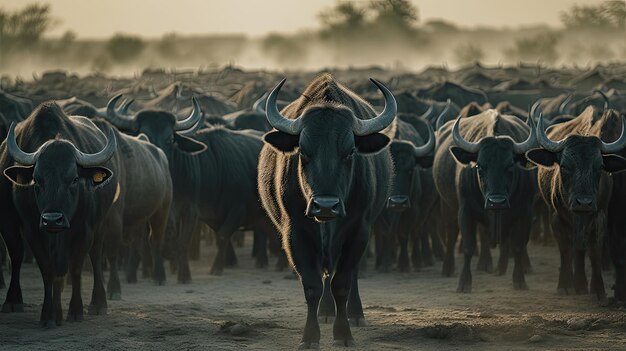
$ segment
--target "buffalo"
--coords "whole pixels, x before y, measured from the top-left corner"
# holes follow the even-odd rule
[[[112,158],[116,157],[116,136],[110,129],[106,136],[90,121],[83,117],[65,115],[59,106],[53,102],[42,103],[22,124],[10,126],[6,142],[0,148],[0,161],[6,180],[0,181],[0,191],[2,195],[2,232],[10,253],[12,268],[11,282],[2,311],[21,311],[23,307],[19,278],[23,249],[23,242],[19,235],[20,229],[33,252],[39,266],[44,283],[44,301],[41,314],[41,324],[50,327],[61,324],[62,318],[61,296],[64,277],[69,270],[72,282],[72,294],[67,319],[71,321],[80,321],[83,317],[83,305],[81,295],[81,271],[85,256],[89,253],[94,273],[94,284],[92,298],[89,308],[89,314],[106,314],[107,304],[103,283],[101,256],[105,230],[102,225],[114,201],[118,183],[115,175],[116,169]]]
[[[336,314],[333,329],[335,344],[349,346],[354,344],[348,317],[357,325],[363,325],[365,321],[359,294],[357,279],[358,264],[366,249],[372,224],[384,208],[390,193],[390,180],[394,176],[393,163],[387,146],[395,133],[396,102],[391,92],[378,81],[371,79],[383,93],[385,100],[385,109],[378,115],[366,101],[339,83],[329,74],[321,74],[312,81],[299,98],[280,111],[276,104],[278,94],[285,81],[281,81],[271,92],[268,98],[266,111],[269,122],[275,129],[264,136],[265,143],[259,159],[259,191],[263,206],[282,236],[284,248],[293,267],[300,277],[307,305],[307,318],[300,349],[319,348],[320,332],[317,314],[324,318]]]
[[[614,154],[623,150],[626,145],[625,118],[610,111],[597,118],[593,107],[589,107],[573,120],[552,126],[548,132],[544,131],[543,116],[539,117],[538,128],[538,139],[541,149],[530,150],[527,154],[528,159],[539,166],[538,174],[539,188],[543,198],[552,213],[551,226],[559,247],[561,262],[557,291],[561,294],[585,294],[590,290],[599,304],[604,305],[608,303],[603,281],[601,263],[602,247],[607,230],[608,207],[611,199],[613,183],[610,174],[620,172],[626,169],[626,159]],[[586,251],[590,258],[592,275],[589,290],[584,267]],[[613,142],[604,142],[608,139],[613,139]]]
[[[535,143],[535,130],[530,118],[527,125],[517,117],[504,115],[495,110],[488,110],[480,114],[450,122],[439,130],[439,142],[435,156],[433,170],[436,188],[440,195],[441,217],[446,219],[442,224],[444,233],[447,237],[447,250],[443,268],[443,275],[451,275],[454,269],[454,248],[457,236],[460,228],[463,246],[464,263],[457,290],[459,292],[470,293],[472,288],[472,280],[470,265],[476,246],[476,234],[478,225],[488,228],[491,238],[481,238],[495,246],[501,243],[501,252],[510,245],[515,257],[513,279],[514,289],[526,289],[522,260],[528,240],[532,218],[533,184],[533,175],[525,169],[527,162],[524,155]]]

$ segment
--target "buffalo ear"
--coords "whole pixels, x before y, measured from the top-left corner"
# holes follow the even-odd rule
[[[299,145],[299,135],[293,135],[289,134],[279,131],[270,131],[263,136],[264,142],[280,152],[287,153],[293,152]]]
[[[416,157],[416,161],[418,165],[422,168],[431,168],[434,162],[434,156],[432,155],[429,155],[421,157]]]
[[[450,146],[449,151],[457,162],[461,164],[466,166],[477,162],[477,160],[478,154],[476,153],[467,152],[467,151],[459,147],[455,146]]]
[[[201,153],[207,149],[207,147],[205,144],[188,137],[181,135],[177,133],[174,133],[174,140],[177,148],[187,153],[194,155]]]
[[[355,145],[359,154],[373,154],[379,152],[387,146],[388,146],[391,141],[390,138],[383,134],[379,133],[375,133],[370,135],[364,136],[354,136],[355,140]]]
[[[88,184],[95,189],[101,188],[107,184],[113,177],[113,173],[110,169],[103,167],[84,167],[78,166],[78,172],[80,177],[85,179]]]
[[[532,170],[538,167],[537,166],[537,165],[528,160],[525,154],[516,154],[514,157],[514,161],[516,165],[520,168],[524,170]]]
[[[33,176],[34,166],[12,166],[4,170],[4,176],[14,184],[20,186],[27,186],[32,184],[33,180]]]
[[[603,159],[604,167],[605,171],[611,173],[618,173],[626,170],[626,159],[618,155],[611,154],[607,155],[602,155]]]
[[[558,163],[558,158],[557,154],[541,148],[535,148],[537,149],[532,149],[526,152],[526,157],[529,161],[538,166],[546,167],[548,168],[553,166]]]

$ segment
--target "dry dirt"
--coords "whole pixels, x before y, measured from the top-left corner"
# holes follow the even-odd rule
[[[305,320],[305,302],[298,280],[285,279],[286,273],[255,269],[250,254],[249,237],[247,246],[237,249],[239,267],[226,270],[223,276],[208,276],[209,259],[214,255],[214,247],[203,248],[201,261],[192,262],[193,283],[189,285],[175,284],[175,276],[169,275],[166,286],[154,286],[145,278],[135,285],[123,284],[123,300],[110,302],[108,316],[87,316],[81,323],[66,323],[54,329],[46,330],[38,326],[43,290],[38,270],[35,265],[26,264],[21,275],[26,312],[17,314],[0,314],[0,349],[5,350],[257,350],[292,350],[297,346]],[[531,245],[529,251],[535,273],[526,276],[530,291],[513,291],[511,279],[512,262],[506,276],[500,277],[485,273],[474,273],[474,289],[472,294],[456,294],[457,277],[445,278],[440,277],[441,262],[415,273],[395,273],[381,274],[370,271],[360,284],[365,315],[371,326],[352,329],[359,350],[626,350],[626,313],[619,307],[597,307],[588,296],[558,296],[555,291],[558,272],[558,253],[556,248]],[[324,351],[332,349],[332,325],[323,324],[321,346]],[[91,274],[84,273],[83,300],[88,304],[91,288]],[[241,334],[233,335],[227,331],[233,323],[242,323]],[[605,280],[609,294],[613,278],[611,272],[605,272]],[[67,287],[64,294],[64,312],[66,312],[71,290]],[[3,301],[6,288],[0,291]],[[461,267],[457,256],[457,273]]]

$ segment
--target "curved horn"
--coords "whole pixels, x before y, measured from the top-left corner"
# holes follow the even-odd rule
[[[203,114],[201,110],[201,106],[195,97],[192,97],[192,101],[193,109],[189,117],[184,120],[176,122],[174,129],[177,131],[190,129],[192,127],[202,118]]]
[[[460,132],[460,125],[461,115],[456,120],[453,127],[452,132],[454,142],[457,146],[466,151],[471,153],[475,153],[479,151],[479,143],[475,143],[469,142],[463,138]]]
[[[266,91],[259,99],[255,101],[252,107],[252,109],[256,112],[260,114],[265,114],[265,110],[263,107],[264,103],[266,100],[268,96],[268,94]]]
[[[436,123],[436,129],[438,130],[445,124],[444,117],[447,113],[451,106],[451,102],[449,98],[445,107],[441,112],[437,118]]]
[[[535,146],[537,137],[536,134],[536,128],[535,128],[533,119],[530,115],[527,119],[527,123],[530,129],[529,137],[524,142],[520,143],[514,142],[513,149],[514,153],[519,154],[525,154],[529,150]]]
[[[92,167],[101,165],[107,162],[113,155],[116,150],[117,146],[116,137],[113,128],[109,128],[107,134],[107,143],[104,148],[100,151],[96,153],[92,154],[87,154],[82,152],[75,147],[74,148],[74,153],[77,164],[84,167]]]
[[[15,131],[16,123],[12,122],[9,129],[7,136],[7,148],[9,153],[13,159],[19,163],[27,166],[31,166],[35,164],[40,153],[41,147],[36,151],[32,153],[25,152],[18,146],[15,135]]]
[[[396,116],[397,112],[397,103],[395,98],[389,89],[377,80],[370,78],[371,81],[380,89],[384,96],[385,100],[385,106],[382,112],[374,118],[366,120],[357,119],[353,129],[354,134],[358,136],[366,136],[380,131],[388,127],[392,123]]]
[[[538,108],[542,108],[540,107],[541,103],[541,99],[538,99],[532,106],[530,110],[529,117],[534,119],[535,118],[535,114]]]
[[[110,122],[119,128],[125,130],[135,130],[135,123],[134,118],[124,115],[119,114],[115,107],[118,101],[122,96],[122,94],[118,94],[109,101],[107,105],[105,118]]]
[[[596,89],[595,91],[594,89],[594,93],[598,93],[599,94],[603,97],[604,101],[604,110],[608,110],[610,107],[610,100],[606,94],[602,91],[600,89]]]
[[[429,138],[426,144],[423,145],[418,147],[414,147],[414,153],[415,157],[422,157],[428,155],[435,147],[436,142],[435,144],[436,139],[434,131],[432,127],[429,123],[426,122],[429,134]]]
[[[192,135],[194,135],[198,130],[203,129],[201,128],[205,126],[204,118],[198,120],[196,124],[189,129],[185,130],[181,130],[176,133],[187,136]]]
[[[125,101],[122,105],[119,111],[123,115],[128,115],[129,108],[135,101],[136,100],[132,98],[130,99]]]
[[[429,120],[428,119],[432,113],[434,109],[433,105],[430,105],[426,112],[420,116],[418,117],[423,119],[425,120]]]
[[[621,122],[621,130],[620,137],[615,141],[611,143],[605,143],[604,140],[601,144],[601,150],[603,154],[608,154],[615,153],[620,151],[626,147],[626,117],[622,114],[620,118]]]
[[[565,110],[567,106],[571,101],[573,98],[573,94],[569,94],[566,98],[559,106],[559,110],[558,110],[560,114],[566,114]]]
[[[564,147],[564,140],[558,141],[560,142],[555,142],[549,139],[549,137],[545,134],[544,125],[543,115],[544,114],[540,113],[537,126],[537,137],[539,145],[543,148],[549,151],[554,152],[560,152]]]
[[[278,93],[287,79],[284,79],[269,93],[266,104],[266,111],[265,113],[269,123],[274,128],[282,132],[292,135],[297,135],[301,132],[302,126],[301,118],[299,117],[293,120],[284,117],[280,112],[277,105],[277,99]]]

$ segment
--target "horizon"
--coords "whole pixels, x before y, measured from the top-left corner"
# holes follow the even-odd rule
[[[156,6],[147,6],[155,2],[148,0],[134,0],[130,2],[115,0],[104,2],[89,0],[77,2],[73,0],[38,1],[32,2],[20,0],[3,0],[2,9],[17,10],[31,3],[45,3],[50,5],[52,16],[60,22],[48,32],[48,37],[58,37],[69,31],[76,33],[79,39],[105,39],[117,33],[126,33],[152,38],[157,38],[169,33],[175,33],[180,35],[231,34],[258,37],[273,33],[292,33],[320,28],[318,13],[341,1],[331,0],[321,0],[313,2],[296,2],[289,0],[274,0],[261,2],[256,0],[180,0],[176,2],[160,3]],[[435,19],[441,19],[462,27],[477,27],[512,28],[545,25],[561,28],[560,13],[574,5],[597,4],[597,1],[555,0],[548,2],[541,0],[514,1],[486,0],[455,1],[451,0],[410,0],[418,8],[420,23]],[[272,21],[257,19],[274,16]],[[137,14],[142,14],[143,22],[137,20]],[[293,12],[300,12],[302,16],[292,16]]]

